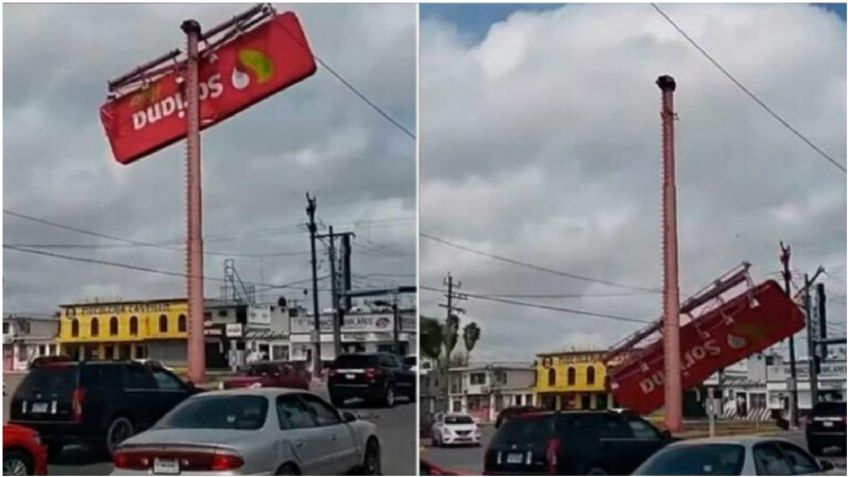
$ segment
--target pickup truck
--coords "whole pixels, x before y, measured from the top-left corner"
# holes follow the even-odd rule
[[[311,374],[301,363],[289,362],[259,362],[250,364],[245,372],[223,381],[219,387],[223,389],[268,387],[293,388],[308,390],[311,379]]]

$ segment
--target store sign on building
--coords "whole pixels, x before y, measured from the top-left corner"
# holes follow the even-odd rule
[[[314,331],[314,321],[313,317],[293,317],[290,321],[290,333],[310,333]],[[320,320],[320,327],[322,332],[332,332],[332,316],[322,316]]]
[[[271,325],[271,306],[250,306],[248,309],[247,322],[249,326],[253,326],[266,327]]]
[[[341,331],[348,332],[373,331],[384,331],[392,329],[393,319],[393,315],[347,315],[344,319],[344,324]]]
[[[231,338],[240,338],[242,335],[242,324],[238,323],[234,324],[227,324],[225,329],[226,337]]]
[[[111,304],[98,304],[71,306],[65,308],[66,312],[66,316],[106,314],[114,315],[124,313],[137,313],[166,312],[170,311],[171,303],[166,302],[164,303],[160,302],[158,303],[133,303]]]

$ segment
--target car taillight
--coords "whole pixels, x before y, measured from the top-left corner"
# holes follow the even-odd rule
[[[213,457],[210,470],[217,471],[225,471],[237,469],[243,466],[244,462],[242,458],[236,455],[226,454],[215,454]]]
[[[365,370],[365,374],[366,378],[370,379],[374,379],[374,378],[379,376],[382,374],[382,370],[378,368],[366,368]]]
[[[77,422],[82,421],[83,417],[83,405],[85,400],[86,392],[84,388],[76,388],[72,395],[72,402],[71,407],[72,419]]]
[[[561,445],[561,441],[557,438],[553,438],[548,441],[548,444],[546,450],[546,458],[547,468],[548,474],[553,475],[557,475],[558,473],[557,466],[558,468],[558,455]]]
[[[113,456],[113,464],[115,468],[137,470],[145,470],[151,467],[152,459],[148,455],[140,453],[120,451],[117,451]]]
[[[157,451],[117,451],[113,457],[114,468],[137,470],[148,470],[152,468],[155,459],[159,458],[176,460],[180,471],[193,471],[197,472],[210,471],[231,471],[244,466],[244,460],[239,456],[231,453],[203,452]]]

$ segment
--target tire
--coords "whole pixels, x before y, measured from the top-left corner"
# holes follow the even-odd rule
[[[597,476],[604,475],[608,475],[608,473],[602,468],[597,466],[593,466],[587,471],[586,475],[592,475]]]
[[[379,445],[376,439],[370,438],[367,442],[362,465],[360,469],[361,475],[381,475],[381,455]]]
[[[381,403],[384,407],[391,408],[395,405],[395,400],[396,396],[393,384],[387,383],[385,391],[383,396],[381,399]]]
[[[136,433],[131,420],[123,416],[118,416],[112,420],[107,428],[105,439],[105,450],[110,456],[113,455],[119,444]]]
[[[15,450],[3,451],[3,460],[2,475],[33,475],[34,469],[32,459],[26,452]]]
[[[300,474],[297,468],[291,464],[284,464],[278,468],[275,475],[280,476],[295,476]]]

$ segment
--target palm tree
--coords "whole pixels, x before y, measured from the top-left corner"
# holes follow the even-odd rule
[[[459,317],[456,315],[451,315],[447,318],[445,327],[443,331],[445,347],[445,357],[449,359],[457,343],[460,323]]]
[[[421,317],[420,322],[420,347],[422,355],[437,362],[441,359],[442,350],[442,346],[444,342],[443,328],[440,322],[434,318]]]
[[[480,338],[481,330],[479,326],[475,322],[471,322],[466,325],[463,329],[463,338],[468,357]]]

